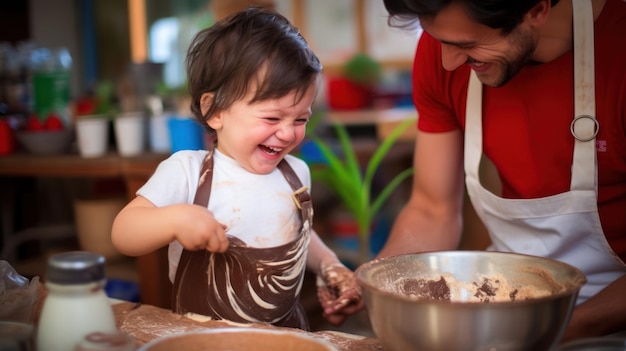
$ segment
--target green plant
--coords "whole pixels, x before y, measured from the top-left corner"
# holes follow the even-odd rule
[[[373,222],[383,205],[396,188],[406,179],[412,175],[414,170],[410,167],[399,173],[388,183],[383,188],[376,197],[372,199],[372,181],[384,158],[405,129],[416,121],[411,119],[401,122],[379,146],[366,165],[364,174],[357,158],[350,136],[344,126],[340,124],[334,124],[339,143],[339,151],[340,155],[336,155],[331,144],[314,133],[315,127],[320,118],[316,116],[309,127],[307,135],[319,149],[327,162],[323,165],[312,167],[312,179],[320,181],[339,197],[345,207],[354,217],[358,224],[359,236],[359,259],[364,263],[370,256],[369,237]]]
[[[100,82],[96,85],[94,93],[95,101],[95,106],[94,115],[103,115],[108,118],[112,118],[118,111],[117,107],[114,100],[115,94],[115,87],[113,81],[105,80]]]
[[[364,53],[357,53],[346,62],[343,67],[343,72],[346,78],[357,84],[372,87],[380,81],[382,73],[382,68],[381,64],[370,56]]]

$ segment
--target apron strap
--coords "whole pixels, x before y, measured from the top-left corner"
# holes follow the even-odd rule
[[[466,117],[464,141],[464,165],[466,176],[470,176],[474,179],[479,179],[479,167],[482,154],[482,108],[483,86],[475,72],[471,70],[469,79],[466,106]]]
[[[204,159],[200,175],[198,187],[194,199],[194,204],[203,206],[208,207],[209,198],[211,193],[213,173],[213,165],[214,163],[213,158],[214,150],[215,149],[211,148]]]
[[[599,128],[595,115],[595,104],[594,23],[592,3],[590,0],[572,0],[573,12],[574,58],[574,85],[575,117],[571,124],[571,131],[575,139],[575,143],[572,169],[571,190],[595,190],[597,185],[596,148],[595,138]],[[595,167],[589,167],[590,163]]]
[[[303,186],[300,180],[292,168],[284,158],[279,163],[277,167],[281,172],[287,181],[294,192],[293,192],[292,196],[297,207],[301,210],[302,214],[302,220],[310,219],[309,209],[312,208],[312,204],[311,197],[306,186]]]

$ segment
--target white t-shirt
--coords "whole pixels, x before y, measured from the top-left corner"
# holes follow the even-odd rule
[[[301,225],[300,212],[292,198],[293,191],[282,174],[277,168],[268,174],[253,174],[241,167],[238,162],[216,150],[214,157],[214,168],[211,194],[208,208],[219,222],[227,226],[226,233],[242,240],[252,247],[274,247],[290,241],[298,234]],[[198,151],[184,150],[175,153],[159,164],[155,172],[147,182],[136,193],[147,199],[157,207],[185,203],[193,203],[203,162],[208,151]],[[311,187],[310,169],[305,162],[288,154],[286,159],[304,186]],[[173,283],[183,247],[178,241],[172,241],[168,247],[169,277]]]

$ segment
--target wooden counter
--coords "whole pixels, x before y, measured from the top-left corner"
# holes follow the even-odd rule
[[[135,193],[150,177],[160,162],[168,156],[167,154],[146,153],[136,157],[122,157],[113,152],[102,157],[94,158],[83,158],[76,154],[72,154],[48,156],[37,156],[21,153],[0,157],[0,177],[53,177],[76,178],[121,178],[125,182],[127,196],[129,200],[135,197]],[[137,265],[142,302],[163,307],[169,307],[171,299],[171,285],[167,277],[167,247],[153,253],[137,258]]]
[[[247,327],[280,330],[287,330],[291,332],[304,333],[316,338],[323,339],[336,347],[338,351],[382,351],[383,349],[378,339],[333,331],[326,331],[306,332],[298,329],[288,328],[281,328],[263,324],[240,324],[224,321],[207,320],[201,316],[183,316],[164,309],[153,306],[126,302],[121,302],[113,305],[117,325],[121,331],[130,335],[134,338],[136,345],[140,346],[159,337],[179,333],[200,332],[218,328]]]

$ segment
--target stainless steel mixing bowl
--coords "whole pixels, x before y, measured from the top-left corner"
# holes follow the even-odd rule
[[[446,251],[403,255],[374,260],[361,265],[355,272],[362,290],[373,329],[386,351],[429,350],[548,350],[558,342],[569,319],[580,289],[586,281],[584,274],[568,264],[545,258],[511,253],[480,251]],[[503,277],[511,287],[532,287],[551,290],[547,296],[488,303],[451,300],[416,299],[398,287],[408,280],[434,279],[443,275],[447,282],[451,277],[470,286],[485,277]]]
[[[140,347],[137,351],[337,351],[337,349],[327,341],[303,332],[280,329],[266,329],[247,327],[227,327],[168,335],[155,339]]]

